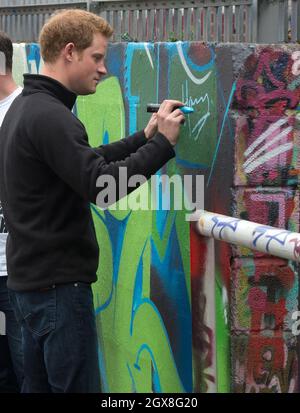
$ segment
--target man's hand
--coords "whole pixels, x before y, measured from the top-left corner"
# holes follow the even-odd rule
[[[147,125],[144,130],[145,135],[147,139],[151,139],[156,133],[158,129],[157,114],[158,113],[153,113]]]
[[[185,105],[182,102],[174,100],[164,100],[160,106],[159,111],[158,109],[157,115],[158,131],[164,135],[169,141],[174,146],[177,142],[180,130],[180,125],[184,123],[185,118],[182,112],[178,107]]]

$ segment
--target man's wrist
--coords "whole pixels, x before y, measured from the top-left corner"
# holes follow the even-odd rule
[[[147,140],[148,139],[150,138],[150,134],[148,130],[147,129],[146,127],[144,130],[144,134]]]

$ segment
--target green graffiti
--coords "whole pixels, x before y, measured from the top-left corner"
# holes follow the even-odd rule
[[[109,212],[120,227],[126,219],[126,228],[117,241],[121,243],[120,249],[116,252],[104,212],[93,207],[93,215],[100,252],[98,275],[98,280],[94,287],[95,307],[102,309],[97,314],[97,324],[100,347],[101,366],[104,390],[112,392],[152,392],[152,378],[154,369],[159,380],[159,386],[162,391],[177,392],[183,391],[169,344],[169,339],[162,320],[158,311],[150,299],[150,241],[152,221],[152,211],[121,211],[110,208]],[[87,129],[91,146],[97,146],[103,142],[103,138],[109,137],[109,143],[124,135],[124,107],[121,91],[117,79],[112,77],[106,80],[100,84],[95,95],[87,97],[80,97],[77,102],[77,112],[79,117],[84,123]],[[140,296],[137,301],[133,297],[136,286],[136,278],[139,271],[142,271]],[[138,189],[143,197],[143,191],[148,191],[147,186]],[[139,304],[133,309],[135,300]],[[117,261],[118,268],[113,267]],[[137,195],[131,194],[129,198]]]
[[[229,318],[229,304],[227,295],[225,287],[222,280],[221,271],[216,267],[216,331],[215,329],[216,336],[217,377],[217,393],[229,393],[231,388],[230,377],[230,332],[228,316]]]

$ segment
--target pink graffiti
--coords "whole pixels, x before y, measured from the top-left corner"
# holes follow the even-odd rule
[[[288,86],[294,79],[298,55],[290,55],[285,51],[266,48],[259,55],[253,54],[247,59],[243,76],[238,80],[235,98],[235,105],[241,115],[246,115],[247,123],[241,117],[237,123],[237,133],[245,138],[248,146],[253,148],[248,154],[248,159],[245,154],[244,173],[249,175],[254,184],[262,184],[266,178],[270,180],[277,178],[279,168],[283,169],[286,165],[291,163],[292,157],[293,130],[296,116],[287,114],[287,110],[295,110],[299,104],[300,92],[300,86],[291,91]]]
[[[265,293],[260,289],[257,287],[255,287],[250,290],[248,297],[248,303],[249,305],[252,310],[260,312],[265,310],[267,302],[267,298]]]
[[[284,369],[284,339],[281,337],[271,337],[273,338],[252,336],[249,340],[249,344],[248,349],[249,349],[248,364],[248,373],[256,383],[260,383],[269,384],[272,377],[277,373],[277,374]],[[267,355],[267,359],[271,357],[271,366],[270,364],[270,360],[266,360],[265,356],[268,352],[272,353]]]
[[[289,241],[289,242],[294,243],[294,251],[293,251],[295,258],[298,258],[300,255],[300,240],[298,238],[294,238]]]
[[[299,76],[300,74],[300,51],[295,51],[292,55],[292,59],[294,62],[293,66],[292,67],[292,72],[295,76]]]

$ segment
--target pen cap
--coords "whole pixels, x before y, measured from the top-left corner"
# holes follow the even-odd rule
[[[158,112],[159,108],[160,108],[160,104],[154,103],[149,103],[151,104],[147,104],[147,112],[154,113],[154,112]],[[174,110],[178,108],[185,114],[189,114],[194,112],[194,110],[192,107],[184,106],[178,106],[174,108]]]
[[[147,104],[147,112],[151,113],[158,112],[160,105],[161,104],[157,104],[149,103],[151,104]]]

